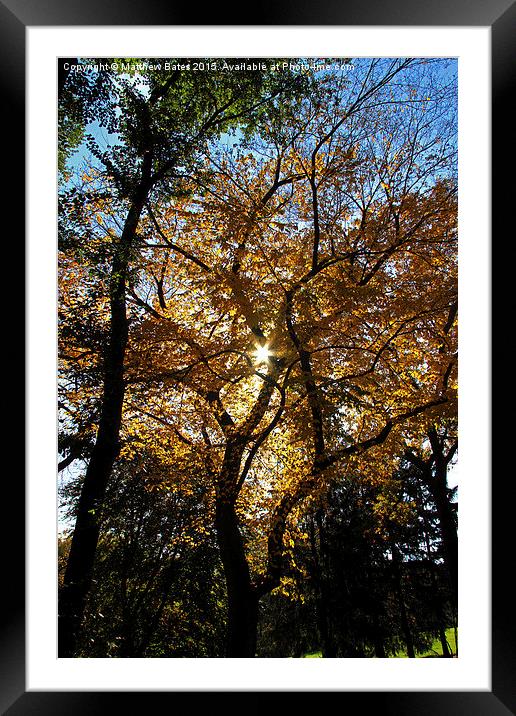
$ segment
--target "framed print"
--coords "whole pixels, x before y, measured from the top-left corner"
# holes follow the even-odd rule
[[[43,7],[13,0],[1,4],[4,96],[10,99],[9,135],[15,145],[22,147],[21,127],[24,125],[24,99],[26,98],[27,148],[27,244],[28,349],[27,564],[24,580],[18,527],[16,530],[16,550],[7,555],[11,602],[5,613],[2,633],[2,708],[10,714],[40,713],[69,713],[72,709],[80,713],[110,709],[122,694],[147,709],[149,698],[176,699],[176,692],[338,692],[350,708],[370,706],[386,713],[503,714],[515,712],[514,646],[511,640],[511,620],[504,577],[507,569],[507,547],[511,544],[509,502],[501,478],[491,471],[489,301],[491,300],[488,271],[492,259],[489,245],[490,215],[492,232],[501,234],[511,184],[498,169],[507,154],[506,138],[511,136],[508,113],[508,89],[513,71],[510,40],[514,32],[514,6],[508,3],[491,4],[490,9],[469,4],[435,8],[401,2],[389,6],[351,4],[341,11],[334,8],[318,8],[317,15],[308,5],[298,7],[294,18],[283,7],[268,8],[266,26],[223,22],[211,7],[205,17],[207,25],[190,24],[195,13],[155,7],[153,4],[131,6],[129,10],[116,2],[108,7],[52,2]],[[242,656],[255,656],[255,647],[238,642],[243,622],[234,617],[236,625],[228,637],[228,652],[183,652],[144,651],[151,644],[145,633],[139,632],[139,647],[127,637],[127,651],[103,636],[103,627],[99,631],[98,651],[60,645],[57,657],[55,482],[48,456],[53,452],[55,465],[57,438],[53,419],[56,401],[55,374],[57,92],[65,85],[66,74],[85,65],[76,58],[92,58],[90,68],[95,73],[94,63],[110,57],[111,64],[121,63],[121,80],[125,85],[128,112],[140,101],[133,90],[141,71],[144,78],[149,68],[138,69],[138,58],[182,58],[205,72],[195,89],[197,99],[200,93],[219,93],[226,98],[232,89],[222,88],[220,77],[210,89],[216,59],[251,58],[250,72],[268,72],[267,62],[289,64],[289,58],[324,58],[316,71],[334,73],[336,83],[355,66],[359,68],[373,58],[437,58],[432,81],[423,79],[429,97],[423,99],[431,104],[429,97],[441,82],[449,87],[454,71],[458,77],[458,131],[451,120],[453,97],[441,114],[439,134],[431,135],[425,159],[430,165],[442,149],[430,152],[430,146],[456,148],[458,143],[459,210],[438,208],[439,219],[432,219],[432,232],[438,222],[445,236],[453,233],[452,222],[457,215],[459,224],[459,431],[461,435],[461,452],[457,468],[460,482],[459,538],[459,642],[462,644],[456,659],[385,659],[385,643],[347,652],[341,644],[334,654],[328,649],[325,655],[334,659],[288,659],[279,656],[303,656],[310,648],[300,647],[299,654],[264,651],[250,666]],[[144,445],[141,441],[142,423],[133,416],[142,409],[142,393],[137,391],[143,370],[149,370],[153,375],[165,375],[190,396],[190,404],[182,393],[180,407],[173,407],[183,417],[186,433],[175,422],[174,467],[177,476],[184,461],[196,461],[201,448],[193,449],[194,434],[209,452],[213,448],[217,429],[226,439],[223,465],[229,465],[229,446],[238,451],[244,432],[238,431],[238,442],[231,443],[233,424],[230,413],[241,415],[241,425],[249,428],[249,438],[237,461],[245,465],[241,476],[238,476],[239,489],[252,468],[252,460],[287,409],[294,413],[295,398],[288,396],[291,384],[305,396],[308,420],[312,421],[317,470],[314,467],[311,476],[329,466],[338,452],[356,454],[382,443],[400,419],[411,412],[403,402],[407,393],[394,393],[392,372],[385,395],[391,407],[398,406],[393,423],[389,415],[382,422],[380,413],[374,413],[371,423],[361,422],[358,434],[347,434],[332,453],[318,443],[328,442],[329,422],[322,429],[322,404],[315,388],[311,388],[309,357],[296,328],[297,315],[294,300],[307,301],[304,319],[307,326],[319,301],[319,293],[310,299],[292,297],[324,269],[336,265],[345,253],[350,271],[362,270],[363,286],[394,253],[382,248],[381,230],[366,264],[359,241],[361,232],[349,229],[357,217],[339,198],[348,192],[353,197],[355,179],[346,186],[329,169],[340,151],[348,163],[358,162],[358,155],[378,172],[378,191],[386,199],[367,232],[374,232],[374,226],[383,226],[383,211],[394,212],[396,203],[391,198],[392,184],[377,167],[378,154],[361,155],[360,142],[349,138],[341,147],[335,138],[334,154],[324,155],[327,184],[335,183],[323,194],[314,179],[324,157],[317,155],[323,143],[333,138],[322,122],[308,132],[312,148],[300,150],[296,156],[281,144],[291,120],[286,99],[279,120],[269,115],[260,148],[267,157],[276,146],[277,170],[268,176],[255,145],[249,150],[249,134],[231,126],[231,118],[223,126],[224,142],[229,145],[235,135],[248,154],[239,158],[238,165],[226,164],[229,156],[222,151],[209,157],[210,183],[194,195],[183,189],[189,172],[208,177],[208,163],[202,171],[192,156],[183,156],[180,161],[160,154],[161,169],[151,168],[147,193],[125,193],[122,171],[131,172],[131,162],[144,166],[149,153],[154,156],[154,138],[148,146],[133,126],[127,122],[121,130],[116,109],[95,131],[125,131],[134,152],[124,159],[109,138],[100,161],[109,162],[124,206],[137,217],[133,228],[154,238],[145,260],[148,282],[155,286],[153,299],[128,278],[122,290],[131,296],[131,311],[143,339],[136,349],[130,343],[136,366],[130,394],[135,409],[126,421],[128,445],[137,445],[131,454],[128,447],[127,460],[155,448],[151,435]],[[235,213],[238,202],[254,194],[263,207],[272,197],[279,202],[276,215],[267,216],[276,233],[295,217],[295,237],[301,237],[309,221],[315,236],[310,265],[303,275],[294,260],[288,268],[274,246],[267,244],[267,226],[260,224],[260,241],[257,244],[280,287],[288,269],[299,278],[285,291],[285,321],[288,338],[277,338],[277,344],[264,333],[267,311],[258,317],[245,295],[245,288],[239,279],[240,262],[245,253],[245,234],[258,231],[258,224],[240,227],[234,254],[225,254],[226,244],[216,236],[231,213],[231,226],[239,225]],[[245,347],[236,334],[219,349],[210,344],[208,360],[183,327],[176,332],[186,347],[180,355],[186,361],[190,348],[198,357],[192,364],[206,366],[206,374],[174,362],[171,352],[158,367],[159,353],[155,341],[160,336],[159,308],[167,312],[167,289],[197,298],[203,291],[203,321],[208,314],[213,323],[205,347],[226,320],[233,331],[237,318],[220,280],[226,281],[230,296],[236,297],[243,322],[257,339],[254,347]],[[98,185],[94,166],[77,174],[81,182],[95,188],[97,199],[87,227],[93,220],[99,237],[118,231],[122,237],[131,230],[128,223],[117,225],[117,210],[107,208],[105,187]],[[228,565],[223,561],[234,542],[233,524],[217,501],[213,507],[218,530],[215,543],[221,551],[228,594],[230,594],[230,578],[236,568],[228,556]],[[274,534],[274,524],[268,536],[268,560],[263,583],[275,576],[274,538],[291,543],[294,562],[299,556],[293,547],[304,539],[310,544],[309,527],[300,535],[286,528],[287,517]],[[160,172],[172,172],[178,196],[175,208],[157,203],[152,208],[148,199]],[[437,173],[432,174],[433,195],[426,193],[416,200],[434,202],[428,211],[434,213],[436,203],[440,208],[454,170],[450,162],[436,180]],[[296,431],[286,433],[275,449],[274,459],[289,465],[307,462],[302,447],[292,454]],[[378,102],[368,105],[368,115],[353,129],[357,136],[370,136],[366,125],[376,110],[379,123],[384,104],[402,101],[393,82],[389,94],[378,95]],[[210,114],[197,126],[198,116],[189,114],[193,99],[188,97],[188,78],[174,112],[204,133],[212,120]],[[356,375],[369,372],[359,361],[350,374],[354,376],[353,406],[356,410],[367,402],[368,391],[376,390],[376,384],[357,382]],[[246,415],[243,396],[234,397],[250,373],[257,375],[264,385],[255,389],[259,398]],[[403,268],[446,262],[445,251],[425,257],[416,251],[404,260]],[[404,353],[401,328],[381,347],[376,346],[375,366],[387,350],[398,351],[396,360]],[[299,351],[288,372],[293,382],[279,382],[286,359],[281,351],[286,339]],[[337,221],[344,237],[355,236],[354,243],[332,246],[324,221]],[[408,376],[404,390],[426,390],[424,372],[416,374],[408,361],[403,374]],[[438,299],[430,291],[445,289],[429,277],[416,289],[429,298],[427,309],[418,308],[425,316]],[[385,145],[393,162],[400,161],[394,129],[385,118]],[[193,251],[194,242],[179,245],[172,234],[178,222],[185,237],[204,236],[201,253]],[[21,505],[25,499],[22,480],[10,480],[9,504]],[[362,330],[370,341],[372,310],[357,318],[353,327],[355,337]],[[92,328],[88,341],[101,340],[94,337],[95,322],[102,317],[103,303],[96,299],[86,323]],[[164,289],[168,268],[161,262],[172,251],[177,272],[172,288]],[[155,408],[169,383],[155,383],[152,407],[146,406],[147,418],[156,419]],[[339,109],[334,86],[323,95],[328,107],[333,99],[333,115],[321,114],[328,122],[333,117],[335,131]],[[215,433],[210,422],[200,422],[197,401],[202,398],[213,409]],[[443,356],[445,342],[450,344],[456,309],[453,314],[449,305],[446,340],[441,336],[436,354]],[[236,187],[232,200],[217,204],[217,181],[225,180],[225,194],[229,185]],[[269,503],[261,493],[253,519],[247,515],[249,535]],[[117,299],[112,297],[120,276],[130,276],[129,264],[112,270],[115,280],[110,283],[111,310]],[[435,341],[433,324],[425,323],[418,334],[419,343]],[[149,483],[149,493],[163,494],[177,489],[165,481]],[[277,406],[262,437],[256,431],[269,405]],[[159,96],[159,87],[154,85],[151,74],[140,96],[147,98]],[[227,354],[238,355],[230,370],[235,371],[223,389],[220,375],[228,375]],[[186,308],[172,318],[167,314],[163,320],[196,322]],[[492,194],[489,198],[489,132],[492,130]],[[287,505],[294,487],[285,485],[285,497],[276,504],[274,515],[280,514],[278,505]],[[83,508],[86,521],[95,522],[95,502]],[[105,281],[92,263],[86,281]],[[161,535],[165,522],[153,527],[148,515],[142,518],[146,527]],[[110,260],[109,248],[103,248],[100,237],[96,256]],[[71,289],[70,306],[86,311]],[[157,593],[154,610],[162,614],[165,602]],[[22,173],[22,161],[12,163],[13,179]],[[381,333],[389,323],[386,314],[376,319]],[[325,377],[334,381],[335,352]],[[454,367],[444,369],[444,383],[451,382]],[[224,595],[213,598],[212,609],[226,603]],[[122,534],[113,512],[112,535]],[[389,549],[389,560],[397,561],[395,544]],[[297,195],[288,192],[299,184],[307,187]],[[325,392],[325,406],[335,399],[333,393]],[[313,349],[313,356],[327,349],[325,343]],[[173,414],[159,414],[170,427]],[[159,589],[164,593],[165,572],[160,575]],[[257,265],[249,257],[249,271],[258,272]],[[299,73],[302,62],[285,69]],[[317,122],[318,107],[306,122]],[[423,412],[423,407],[412,408],[413,418]],[[180,543],[185,555],[191,538]],[[264,272],[262,294],[270,281]],[[490,89],[494,100],[490,125]],[[144,624],[152,624],[152,614],[145,615]],[[384,270],[401,271],[401,263]],[[288,582],[273,582],[288,591]],[[185,375],[196,376],[186,387]],[[207,308],[206,297],[213,297],[214,304]],[[412,195],[404,198],[405,204],[416,201]],[[70,274],[83,270],[74,263]],[[282,174],[287,161],[291,175]],[[325,367],[319,362],[318,381]],[[88,375],[95,376],[95,365],[88,369]],[[161,131],[154,122],[152,131],[157,135]],[[226,411],[220,399],[233,406]],[[448,446],[450,461],[456,449]],[[245,110],[235,104],[238,117]],[[73,132],[65,136],[73,146]],[[183,277],[183,261],[190,267]],[[90,121],[98,121],[99,114],[90,115]],[[407,314],[402,323],[413,325]],[[449,215],[450,227],[441,227]],[[415,71],[410,80],[424,76]],[[423,182],[420,171],[413,180]],[[247,90],[241,84],[238,91],[244,95]],[[198,523],[192,518],[193,535]],[[399,216],[393,224],[399,232]],[[446,417],[450,426],[456,416]],[[139,212],[146,217],[139,225]],[[197,284],[198,275],[208,276]],[[76,218],[70,220],[76,232]],[[274,304],[274,290],[268,302]],[[367,78],[373,69],[364,69]],[[333,289],[326,284],[327,296]],[[440,640],[446,651],[446,638]],[[445,140],[446,127],[451,139]]]

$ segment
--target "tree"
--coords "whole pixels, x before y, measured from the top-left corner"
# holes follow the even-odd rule
[[[176,464],[158,462],[151,456],[143,453],[117,461],[105,495],[101,521],[101,532],[84,621],[76,652],[78,656],[142,657],[147,656],[219,656],[223,654],[222,621],[224,594],[222,580],[216,576],[221,570],[213,531],[210,527],[212,506],[202,470],[190,473],[187,481],[182,480]],[[81,479],[67,481],[62,495],[70,517],[74,516]]]
[[[444,558],[452,591],[456,600],[458,588],[458,548],[457,525],[457,506],[454,499],[456,490],[448,488],[448,469],[455,457],[458,449],[457,426],[456,420],[445,420],[432,423],[428,426],[424,442],[418,446],[408,450],[405,457],[415,471],[418,477],[431,496],[438,516]]]
[[[140,252],[116,290],[125,311],[127,294],[132,321],[123,313],[124,340],[115,360],[124,391],[117,397],[116,434],[121,430],[122,445],[133,430],[150,451],[172,450],[177,460],[188,461],[193,452],[202,460],[214,494],[216,534],[226,581],[228,608],[227,656],[255,656],[259,600],[279,584],[285,569],[284,549],[290,526],[303,512],[304,500],[325,490],[336,470],[391,475],[408,422],[412,431],[421,429],[423,417],[455,412],[456,348],[447,328],[451,307],[456,301],[456,207],[454,89],[438,60],[357,60],[355,73],[316,71],[318,93],[299,97],[295,113],[276,103],[263,104],[253,124],[229,141],[204,145],[203,161],[181,175],[181,192],[157,191],[137,221]],[[111,300],[111,339],[117,313]]]
[[[452,626],[456,627],[457,607],[457,595],[450,582],[448,573],[444,563],[439,519],[431,494],[421,480],[418,470],[403,459],[396,474],[406,494],[417,510],[417,523],[414,524],[410,533],[404,537],[405,547],[402,551],[408,551],[409,555],[419,554],[418,565],[413,583],[418,603],[417,610],[426,624],[424,629],[440,639],[443,656],[452,656],[446,637],[446,629]],[[409,566],[407,558],[404,563]],[[414,564],[411,557],[410,565]]]
[[[436,637],[440,639],[444,656],[452,656],[446,638],[446,628],[453,624],[454,605],[440,557],[438,528],[428,494],[423,493],[419,478],[411,471],[398,469],[388,481],[357,474],[345,477],[337,474],[327,490],[308,505],[306,513],[290,532],[290,542],[287,546],[287,568],[280,585],[266,602],[259,635],[259,656],[302,656],[306,653],[320,651],[323,657],[369,657],[386,658],[404,651],[410,658],[427,651]]]
[[[122,73],[113,74],[103,69],[101,73],[112,86],[108,104],[100,115],[110,133],[118,136],[121,141],[112,147],[104,148],[90,136],[89,148],[101,165],[103,174],[108,180],[109,207],[100,207],[100,223],[104,209],[115,230],[108,232],[110,241],[108,274],[105,279],[108,302],[108,326],[102,351],[102,384],[97,427],[79,500],[76,522],[59,602],[59,652],[62,657],[73,655],[89,589],[99,535],[99,517],[109,476],[119,451],[119,438],[125,389],[124,366],[129,327],[126,302],[127,283],[138,242],[139,225],[149,200],[159,192],[177,193],[185,174],[193,169],[199,152],[211,139],[232,127],[251,121],[267,102],[276,100],[290,89],[289,76],[276,78],[259,72],[214,72],[208,76],[172,71],[155,70],[137,75],[129,70],[129,79]],[[62,234],[65,252],[69,243],[77,239],[74,225],[69,231],[69,218],[84,208],[84,203],[76,202],[69,211],[60,212],[65,224]],[[71,194],[72,201],[77,200],[77,194]]]

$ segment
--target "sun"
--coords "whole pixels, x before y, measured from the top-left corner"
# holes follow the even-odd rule
[[[255,364],[260,365],[268,362],[270,358],[271,354],[267,345],[260,345],[256,346],[255,353],[254,352],[255,360]]]

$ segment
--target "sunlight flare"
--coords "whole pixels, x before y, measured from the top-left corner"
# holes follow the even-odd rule
[[[255,364],[260,365],[268,362],[271,356],[271,353],[266,343],[265,345],[259,345],[257,346],[254,354],[255,358]]]

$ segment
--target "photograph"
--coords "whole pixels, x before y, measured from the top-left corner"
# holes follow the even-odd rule
[[[458,301],[457,58],[429,57],[175,57],[77,57],[58,60],[58,355],[59,583],[58,656],[89,658],[457,658],[459,653],[458,580]]]
[[[502,394],[510,404],[511,384],[492,335],[511,299],[511,281],[497,280],[512,202],[511,155],[515,2],[459,0],[453,5],[381,2],[264,7],[256,26],[218,9],[148,3],[0,0],[0,66],[7,145],[20,151],[20,161],[7,161],[6,210],[25,235],[26,397],[26,468],[6,481],[5,511],[16,520],[4,552],[8,585],[0,630],[0,713],[10,716],[90,716],[120,708],[147,713],[183,706],[183,695],[337,693],[346,712],[378,711],[386,716],[511,716],[516,710],[513,608],[507,577],[513,540],[509,473],[497,464],[507,454],[509,422],[495,431],[492,398]]]

